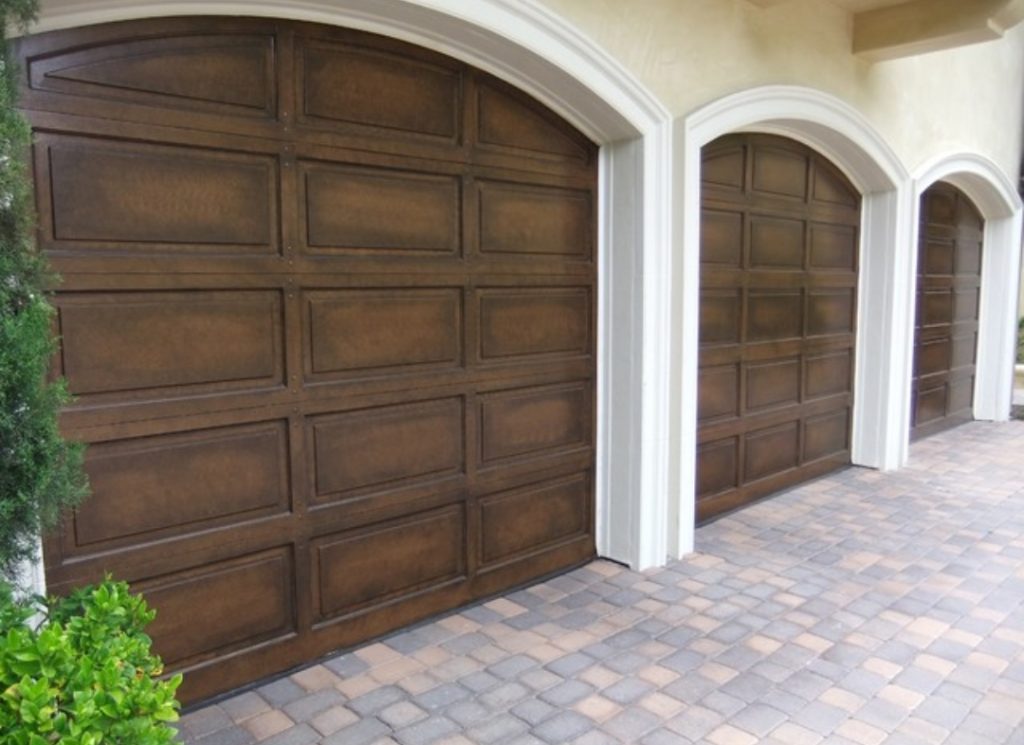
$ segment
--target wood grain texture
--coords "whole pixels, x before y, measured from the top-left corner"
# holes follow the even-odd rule
[[[920,439],[973,419],[973,398],[977,344],[984,220],[965,194],[950,184],[939,182],[928,188],[922,196],[917,288],[917,318],[915,330],[914,375],[912,385],[912,439]]]
[[[702,161],[701,283],[697,474],[697,517],[701,522],[848,463],[853,360],[856,325],[857,250],[860,197],[833,166],[809,148],[776,136],[729,135],[704,147]]]
[[[23,107],[35,130],[34,169],[40,244],[64,279],[56,297],[61,348],[55,366],[77,397],[61,418],[66,435],[89,442],[88,467],[96,493],[44,547],[48,587],[58,594],[111,573],[143,590],[159,614],[151,634],[172,670],[186,671],[182,699],[195,702],[594,556],[594,433],[597,149],[586,138],[527,96],[451,58],[373,34],[269,19],[203,17],[100,25],[18,39]]]

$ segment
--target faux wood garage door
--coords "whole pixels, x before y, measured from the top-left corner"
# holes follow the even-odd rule
[[[596,147],[553,114],[495,79],[445,57],[377,36],[312,25],[260,20],[201,18],[118,24],[36,36],[19,44],[25,108],[35,130],[34,163],[42,245],[64,279],[56,301],[62,343],[58,365],[76,399],[62,420],[67,435],[85,440],[94,495],[44,548],[48,586],[58,593],[111,572],[144,592],[159,614],[151,633],[171,669],[186,671],[185,700],[202,698],[593,557],[595,223]]]
[[[938,183],[926,190],[921,199],[921,209],[914,370],[912,390],[912,439],[921,438],[973,419],[973,410],[983,232],[983,218],[968,198],[953,185]]]
[[[703,521],[768,494],[849,464],[858,261],[859,194],[838,170],[809,148],[782,138],[758,135],[730,135],[705,146],[702,159],[701,272],[697,482],[697,518]]]

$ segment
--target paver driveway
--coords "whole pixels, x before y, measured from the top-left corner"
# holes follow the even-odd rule
[[[699,529],[696,554],[660,570],[638,573],[604,561],[337,657],[184,717],[182,739],[198,745],[228,745],[263,741],[269,745],[397,743],[502,744],[619,743],[808,744],[1024,744],[1024,421],[1004,424],[974,423],[914,445],[911,466],[890,475],[854,468],[814,482]]]

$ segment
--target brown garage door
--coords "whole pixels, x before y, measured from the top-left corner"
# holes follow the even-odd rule
[[[702,159],[701,286],[697,478],[697,520],[705,520],[783,488],[849,464],[858,255],[859,195],[838,170],[810,149],[782,138],[759,135],[730,135],[705,146]]]
[[[969,199],[953,185],[938,183],[926,190],[921,199],[921,207],[914,370],[912,390],[912,439],[918,439],[973,419],[973,398],[978,327],[980,276],[982,257],[983,219]]]
[[[111,572],[142,589],[159,612],[152,634],[171,669],[187,670],[184,699],[201,698],[594,556],[593,489],[596,147],[531,99],[452,59],[372,35],[291,22],[202,18],[119,24],[37,36],[18,46],[26,86],[22,100],[35,130],[34,161],[42,243],[65,280],[57,299],[62,344],[59,365],[77,399],[63,418],[67,435],[86,440],[94,496],[45,547],[47,579],[56,593]]]

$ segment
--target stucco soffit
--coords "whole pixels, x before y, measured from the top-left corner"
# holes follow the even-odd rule
[[[911,0],[900,4],[857,12],[853,17],[853,52],[865,58],[875,61],[916,55],[1000,38],[1010,28],[1024,20],[1024,0]]]

